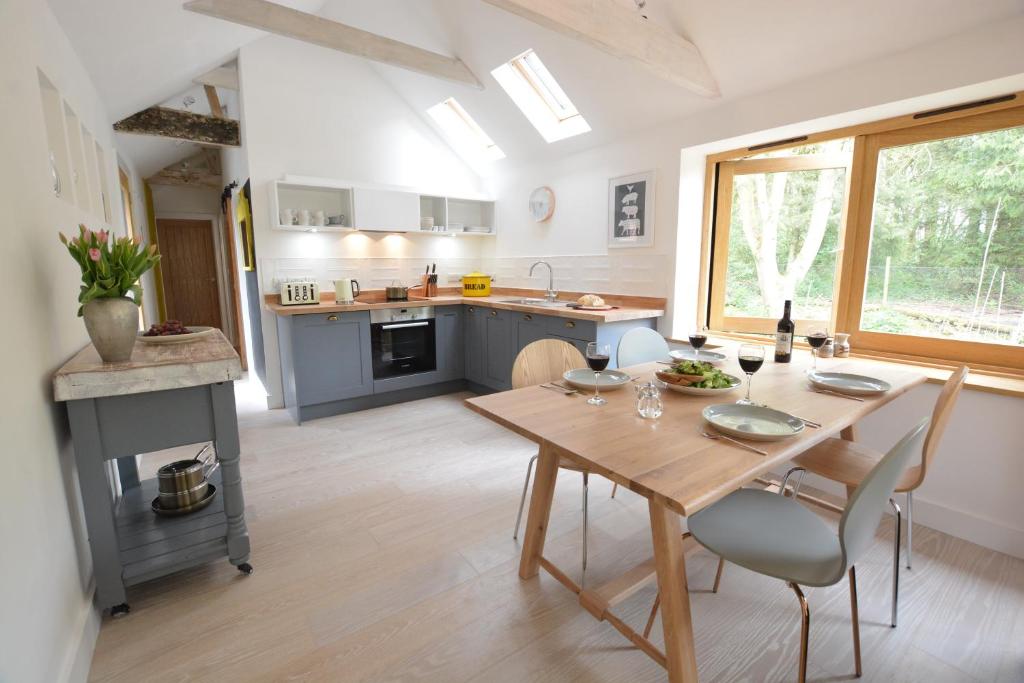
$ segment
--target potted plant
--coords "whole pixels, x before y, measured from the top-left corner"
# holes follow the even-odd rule
[[[108,230],[92,231],[80,224],[79,235],[69,240],[62,232],[59,237],[81,269],[83,283],[80,290],[78,316],[83,317],[88,334],[100,357],[106,362],[122,362],[130,359],[138,329],[138,308],[142,299],[142,289],[138,282],[141,275],[155,265],[160,258],[156,245],[146,246],[128,236],[111,240]]]

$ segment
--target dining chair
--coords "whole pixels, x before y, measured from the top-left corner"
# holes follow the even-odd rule
[[[577,348],[568,342],[552,339],[544,339],[530,343],[519,352],[514,363],[512,373],[512,385],[513,389],[560,381],[567,370],[588,367],[585,359]],[[589,471],[566,459],[559,459],[559,468],[580,472],[583,478],[582,501],[582,573],[585,574],[587,564],[588,502]],[[529,461],[516,520],[513,538],[517,539],[532,471],[539,454],[535,454]]]
[[[912,458],[918,451],[930,418],[925,418],[880,459],[855,489],[841,517],[837,536],[822,518],[790,497],[759,489],[740,489],[687,518],[688,534],[722,559],[761,574],[785,581],[798,598],[802,616],[799,682],[806,682],[810,617],[809,606],[800,586],[822,587],[837,584],[846,574],[849,582],[856,677],[862,675],[855,563],[870,549],[887,501],[896,509],[892,495]]]
[[[846,485],[849,495],[864,479],[882,458],[882,454],[860,443],[831,437],[794,458],[795,463],[809,472]],[[950,417],[955,404],[969,371],[968,366],[960,366],[946,381],[936,402],[931,418],[931,423],[920,454],[920,462],[908,468],[896,485],[895,492],[906,494],[907,527],[906,540],[907,570],[912,568],[912,515],[913,493],[924,481]],[[899,567],[897,562],[894,566],[891,617],[891,627],[897,627]],[[901,519],[898,513],[895,520],[897,542],[900,534]]]
[[[636,327],[625,332],[620,339],[617,348],[616,356],[617,366],[620,368],[669,358],[669,345],[662,335],[650,328],[642,327]],[[614,482],[611,497],[614,498],[617,491],[618,484]]]

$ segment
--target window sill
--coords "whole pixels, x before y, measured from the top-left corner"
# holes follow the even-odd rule
[[[965,385],[967,389],[1013,397],[1024,398],[1024,372],[1009,368],[990,367],[978,368],[971,366],[971,371],[967,378]],[[948,362],[920,357],[911,357],[894,354],[859,352],[854,351],[850,356],[903,366],[912,366],[927,377],[927,383],[940,384],[945,382],[956,367]],[[711,349],[737,341],[747,341],[774,344],[769,335],[710,332],[706,348]],[[794,348],[806,350],[810,347],[804,343],[796,342]],[[668,339],[669,342],[688,345],[688,341],[684,340]]]

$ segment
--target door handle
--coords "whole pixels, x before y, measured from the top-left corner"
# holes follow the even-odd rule
[[[416,322],[403,323],[391,324],[384,324],[381,329],[385,330],[416,327],[422,327],[430,324],[426,321],[420,321]]]
[[[530,321],[533,319],[531,314],[524,314],[524,320],[529,321]]]
[[[490,314],[492,317],[496,317],[497,316],[497,312],[496,310],[492,310],[491,309]]]
[[[327,321],[335,321],[339,320],[339,319],[338,315],[334,314],[327,316]]]
[[[567,321],[565,324],[566,329],[567,328],[573,328],[576,326],[575,322],[571,321]]]

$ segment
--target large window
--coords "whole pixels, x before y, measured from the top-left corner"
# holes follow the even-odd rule
[[[714,182],[706,320],[714,331],[771,333],[785,299],[793,300],[798,335],[811,320],[834,331],[851,333],[854,347],[860,350],[1019,369],[1024,369],[1024,107],[998,103],[973,109],[927,114],[863,127],[863,131],[842,131],[758,156],[742,154],[716,162],[710,182]]]

